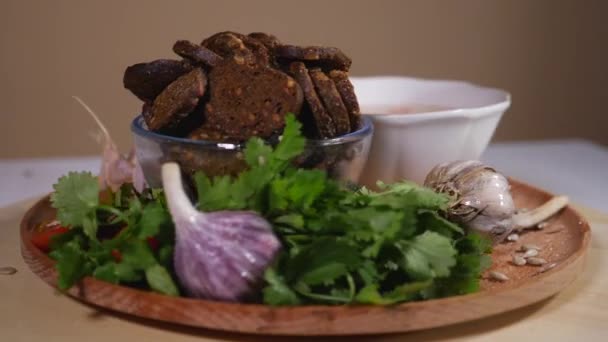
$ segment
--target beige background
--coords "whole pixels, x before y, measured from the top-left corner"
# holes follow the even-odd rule
[[[197,41],[220,30],[253,31],[269,31],[286,41],[301,44],[322,44],[339,46],[354,59],[352,73],[356,75],[395,74],[432,78],[464,79],[511,90],[514,104],[497,131],[496,140],[584,137],[608,145],[608,111],[604,102],[608,94],[608,1],[510,1],[287,1],[80,1],[76,0],[44,1],[0,0],[0,158],[15,157],[94,154],[99,150],[87,133],[94,128],[91,121],[69,95],[80,95],[100,115],[121,147],[127,149],[130,144],[129,122],[140,107],[137,99],[122,88],[122,73],[127,65],[173,55],[170,47],[177,38]]]

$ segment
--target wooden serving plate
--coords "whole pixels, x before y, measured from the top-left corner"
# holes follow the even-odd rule
[[[505,282],[498,282],[484,278],[482,282],[482,291],[468,295],[389,306],[324,306],[276,307],[254,304],[242,304],[183,298],[176,298],[141,290],[111,284],[88,277],[68,291],[69,295],[84,302],[112,310],[150,319],[212,329],[243,333],[277,335],[345,335],[401,332],[425,329],[473,320],[501,313],[535,303],[554,295],[572,282],[583,269],[585,256],[590,240],[590,229],[588,223],[572,208],[568,207],[551,219],[545,229],[530,231],[522,234],[519,241],[500,245],[494,248],[492,270],[499,270],[511,279]],[[46,197],[34,205],[25,215],[21,223],[21,248],[23,257],[33,272],[55,288],[57,276],[53,266],[53,261],[30,242],[31,232],[38,224],[54,218],[55,214]],[[551,198],[550,194],[523,183],[512,181],[512,192],[518,208],[533,208]],[[542,248],[539,255],[555,267],[515,266],[510,263],[511,256],[522,243],[532,243]]]

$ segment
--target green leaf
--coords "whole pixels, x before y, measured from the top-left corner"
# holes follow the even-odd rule
[[[348,289],[344,289],[334,288],[327,293],[321,293],[313,292],[309,286],[306,283],[300,282],[294,286],[295,291],[301,295],[319,302],[333,304],[343,304],[350,303],[353,299]]]
[[[65,226],[81,226],[88,215],[94,211],[99,202],[99,187],[97,178],[89,172],[70,172],[65,176],[61,177],[56,184],[53,185],[54,191],[51,195],[51,203],[53,207],[57,209],[57,219]]]
[[[145,270],[146,279],[150,287],[154,290],[160,293],[171,296],[178,296],[179,292],[177,287],[168,271],[162,266],[158,264],[156,264],[149,267]]]
[[[354,269],[358,268],[361,262],[360,254],[354,247],[333,238],[328,237],[317,240],[308,246],[302,249],[301,252],[287,262],[286,270],[287,279],[295,282],[299,281],[306,282],[307,280],[314,284],[329,282],[345,274],[346,270]]]
[[[282,305],[297,305],[301,302],[296,293],[289,288],[285,283],[282,277],[277,274],[276,270],[272,268],[268,268],[265,272],[264,276],[267,286],[263,290],[263,299],[265,304],[273,305],[277,306]]]
[[[424,209],[419,212],[419,224],[423,231],[433,231],[445,236],[451,238],[456,234],[456,235],[460,236],[464,235],[464,231],[461,227],[454,223],[440,216],[438,212],[426,209]]]
[[[229,176],[215,177],[212,183],[202,172],[197,172],[194,177],[195,184],[197,189],[198,199],[198,207],[204,211],[214,211],[224,209],[232,209],[231,198],[233,193],[232,188],[232,181]]]
[[[326,176],[324,172],[317,170],[298,170],[289,176],[273,180],[270,185],[270,208],[276,211],[283,211],[289,209],[295,212],[306,212],[325,190]]]
[[[457,240],[457,249],[463,253],[472,253],[479,254],[490,253],[492,250],[492,240],[485,236],[483,236],[477,233],[468,233],[464,238]]]
[[[126,263],[122,262],[115,265],[115,274],[121,282],[135,282],[139,281],[143,279],[143,275],[141,271],[137,271],[134,267]]]
[[[279,144],[275,148],[272,157],[274,161],[284,162],[285,163],[298,156],[303,152],[306,143],[305,139],[300,132],[302,125],[295,117],[292,113],[285,116],[285,122],[286,124]]]
[[[116,266],[116,262],[109,262],[95,268],[94,273],[93,271],[93,276],[98,279],[115,284],[119,283],[119,279],[117,275],[115,270]]]
[[[77,282],[92,271],[92,265],[87,260],[85,253],[82,249],[79,239],[76,238],[62,245],[61,249],[54,250],[49,254],[51,258],[55,259],[57,262],[55,266],[58,273],[58,288],[61,290],[66,290],[73,286]]]
[[[357,271],[361,279],[365,285],[370,285],[375,284],[380,280],[380,276],[374,262],[370,260],[365,260],[361,265],[361,266]]]
[[[348,273],[348,268],[344,263],[334,262],[330,262],[323,265],[318,266],[303,274],[298,278],[300,281],[312,286],[332,281]]]
[[[401,182],[388,185],[382,184],[384,191],[377,193],[370,193],[371,200],[369,205],[374,206],[387,206],[395,209],[408,207],[412,207],[421,209],[442,210],[446,209],[449,203],[449,198],[445,195],[437,193],[430,189],[423,187],[412,182]]]
[[[245,159],[247,163],[250,167],[263,166],[267,165],[271,158],[273,151],[272,147],[268,145],[260,138],[255,137],[248,140],[244,154]]]
[[[160,264],[166,267],[172,267],[173,263],[173,257],[174,247],[171,243],[171,245],[165,245],[160,247],[158,251],[158,257]]]
[[[275,218],[273,222],[277,224],[287,225],[288,226],[296,228],[303,228],[304,226],[304,217],[300,214],[292,213]]]
[[[158,235],[160,231],[162,225],[166,224],[171,221],[171,217],[169,213],[160,203],[156,202],[150,202],[144,206],[138,226],[138,232],[137,236],[140,238],[145,238]]]
[[[137,270],[143,270],[147,269],[157,263],[157,262],[150,248],[146,242],[138,239],[132,239],[127,242],[124,247],[121,251],[122,255],[122,262],[131,266]]]
[[[82,225],[83,231],[88,238],[92,241],[97,241],[97,233],[98,227],[97,220],[97,216],[93,214],[88,214],[83,218]]]
[[[377,285],[368,285],[361,289],[355,298],[355,301],[361,303],[365,304],[388,305],[413,299],[423,290],[432,285],[432,280],[428,280],[426,281],[422,281],[409,283],[398,286],[387,293],[381,294],[378,290]]]
[[[426,279],[438,277],[446,277],[450,275],[450,268],[456,264],[456,257],[457,251],[452,245],[450,239],[435,232],[426,231],[422,234],[417,236],[411,241],[402,241],[399,245],[404,254],[404,268],[416,279]]]

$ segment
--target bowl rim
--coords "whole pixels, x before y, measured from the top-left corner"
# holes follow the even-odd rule
[[[136,136],[161,142],[167,142],[177,144],[183,144],[208,148],[218,150],[240,150],[245,148],[247,142],[239,143],[225,143],[206,140],[197,140],[172,136],[151,131],[147,129],[143,116],[139,114],[131,121],[131,131]],[[353,142],[360,141],[372,134],[374,130],[373,122],[368,116],[361,116],[361,127],[357,130],[341,136],[329,139],[306,139],[307,145],[314,147],[318,147],[340,145]]]
[[[493,91],[499,94],[501,100],[485,105],[462,107],[452,109],[438,110],[432,110],[416,113],[389,113],[391,114],[368,113],[362,112],[362,115],[371,118],[375,121],[424,121],[449,117],[454,117],[475,118],[506,111],[510,106],[512,97],[511,93],[501,88],[491,87],[485,86],[464,80],[420,78],[391,75],[378,75],[374,76],[351,77],[356,92],[357,83],[362,82],[379,82],[383,81],[396,82],[400,81],[415,82],[424,84],[439,83],[449,83],[456,86],[462,86],[474,90]],[[361,96],[358,101],[361,102]]]

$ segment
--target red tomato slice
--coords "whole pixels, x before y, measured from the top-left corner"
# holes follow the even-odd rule
[[[41,250],[46,253],[50,250],[50,246],[51,240],[54,236],[62,234],[67,232],[70,230],[67,228],[62,226],[56,225],[39,232],[34,232],[32,236],[31,241],[35,246]]]

